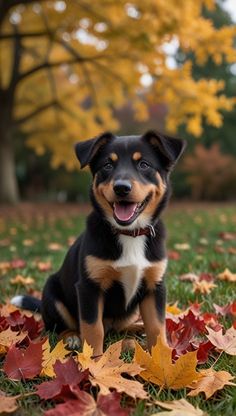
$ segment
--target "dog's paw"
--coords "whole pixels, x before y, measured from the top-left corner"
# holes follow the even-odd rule
[[[64,342],[69,350],[79,350],[81,347],[82,346],[80,338],[78,334],[79,333],[77,333],[70,331],[65,331],[65,332],[61,334],[60,338],[63,339]]]

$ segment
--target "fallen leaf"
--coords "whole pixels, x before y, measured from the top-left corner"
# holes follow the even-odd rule
[[[8,413],[12,413],[16,411],[18,407],[18,405],[16,401],[16,397],[12,396],[6,396],[4,392],[0,391],[0,414]]]
[[[180,253],[174,250],[170,250],[172,251],[168,251],[168,257],[170,260],[174,260],[178,261],[179,260],[181,256]]]
[[[177,306],[178,304],[177,302],[171,305],[169,304],[166,305],[166,312],[171,314],[174,315],[178,315],[182,313],[184,311]]]
[[[17,334],[17,332],[13,331],[9,328],[1,332],[0,333],[0,354],[5,354],[10,346],[13,344],[15,344],[23,340],[27,335],[27,333],[23,333]]]
[[[26,267],[26,262],[24,260],[20,259],[15,259],[11,261],[11,268],[14,269],[18,269],[18,268],[22,269]]]
[[[122,375],[124,372],[130,376],[138,375],[142,369],[136,362],[129,363],[125,363],[119,358],[121,353],[122,341],[120,341],[113,344],[109,347],[98,361],[94,361],[92,358],[92,348],[85,343],[82,354],[78,353],[78,360],[83,369],[89,368],[90,378],[89,376],[90,381],[94,386],[98,385],[100,389],[100,393],[105,395],[110,392],[110,388],[114,388],[119,392],[124,392],[134,398],[138,398],[143,399],[147,398],[147,394],[144,390],[142,384],[136,381],[126,379]]]
[[[224,240],[229,241],[235,240],[236,238],[236,232],[221,232],[220,234],[219,232],[219,237]]]
[[[188,243],[177,243],[174,245],[175,249],[182,251],[189,250],[190,250],[191,247],[190,246]]]
[[[25,247],[31,247],[35,244],[34,240],[30,239],[24,239],[26,240],[22,240],[24,241],[22,242]]]
[[[201,280],[203,281],[197,281],[193,283],[193,292],[196,293],[198,292],[202,294],[208,294],[212,291],[211,290],[218,286],[213,283],[209,282],[205,280]]]
[[[120,403],[120,394],[116,392],[109,393],[108,395],[103,395],[99,394],[96,402],[92,396],[86,392],[81,390],[77,387],[72,387],[72,391],[75,395],[75,399],[66,400],[65,403],[59,404],[53,409],[48,410],[43,414],[46,416],[93,416],[91,415],[98,416],[112,416],[110,415],[119,416],[128,416],[130,413],[130,409],[125,409],[121,408]]]
[[[36,391],[40,398],[46,400],[54,398],[60,394],[64,386],[68,386],[69,387],[77,385],[82,381],[88,378],[88,371],[82,371],[78,369],[78,365],[71,356],[67,361],[63,363],[57,360],[53,366],[53,369],[56,377],[53,380],[44,382],[38,386]]]
[[[221,314],[223,316],[229,315],[236,316],[236,301],[231,303],[230,303],[223,306],[222,307],[216,304],[213,304],[214,308],[217,313],[217,314]]]
[[[38,270],[42,272],[50,271],[52,267],[52,266],[50,261],[46,262],[38,262],[37,265]]]
[[[21,275],[18,275],[14,278],[10,279],[10,283],[14,285],[18,285],[19,284],[26,287],[29,285],[31,285],[35,283],[35,280],[32,278],[28,276],[29,277],[25,277]]]
[[[227,267],[222,273],[218,274],[218,279],[230,282],[236,282],[236,273],[232,273]]]
[[[179,400],[175,400],[167,402],[163,402],[155,400],[155,404],[166,409],[168,409],[172,411],[170,412],[162,412],[156,413],[151,416],[169,416],[167,415],[174,416],[207,416],[207,413],[205,413],[200,409],[198,407],[194,409],[193,405],[188,402],[184,399],[183,398]]]
[[[42,366],[42,341],[37,343],[30,342],[29,346],[25,349],[19,349],[14,345],[9,348],[3,367],[4,371],[10,379],[15,380],[27,379],[31,379],[40,374]]]
[[[66,357],[70,352],[66,349],[63,340],[59,341],[56,345],[54,349],[51,350],[50,344],[48,338],[43,345],[42,348],[43,348],[42,365],[42,370],[40,374],[42,376],[54,377],[55,373],[53,367],[56,361],[59,360],[63,363],[65,361]]]
[[[236,247],[229,247],[228,249],[228,253],[234,255],[236,255]]]
[[[172,362],[172,353],[173,349],[162,343],[161,339],[159,336],[156,345],[152,349],[152,354],[145,352],[138,343],[136,343],[135,356],[135,361],[145,369],[139,375],[145,380],[163,387],[171,388],[177,390],[187,386],[193,381],[199,379],[199,373],[196,372],[197,358],[197,351],[192,352],[188,352],[184,355],[180,356],[174,364]]]
[[[205,393],[206,399],[209,399],[217,390],[221,390],[225,385],[231,385],[236,386],[236,385],[230,381],[235,378],[231,374],[226,371],[216,371],[212,368],[207,369],[203,369],[199,371],[201,378],[195,382],[191,383],[189,387],[194,390],[188,393],[188,396],[196,396],[201,392]]]
[[[207,337],[211,342],[214,346],[230,355],[236,355],[236,331],[234,327],[229,328],[225,333],[224,336],[222,329],[219,331],[215,331],[208,327],[207,328],[208,333]]]
[[[63,249],[63,246],[61,244],[54,242],[53,242],[48,245],[48,249],[52,251],[59,251]]]
[[[181,281],[185,281],[196,282],[199,280],[199,276],[195,274],[190,272],[191,273],[186,273],[180,276],[179,278]]]

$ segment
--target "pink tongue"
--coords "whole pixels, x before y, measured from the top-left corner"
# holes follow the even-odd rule
[[[117,203],[114,203],[114,211],[115,215],[119,220],[124,221],[128,221],[134,214],[137,204],[133,203],[132,203],[125,205]]]

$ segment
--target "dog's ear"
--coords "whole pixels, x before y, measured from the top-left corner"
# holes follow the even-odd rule
[[[75,152],[78,159],[82,168],[91,163],[92,160],[97,153],[100,148],[110,140],[113,136],[111,133],[107,132],[99,136],[89,140],[78,142],[75,146]]]
[[[154,131],[149,131],[144,135],[144,139],[148,140],[148,141],[153,148],[157,150],[160,155],[163,162],[166,170],[170,170],[175,164],[183,152],[186,146],[186,141],[178,138],[174,138]]]

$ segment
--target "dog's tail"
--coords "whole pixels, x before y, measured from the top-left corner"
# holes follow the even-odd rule
[[[38,299],[32,296],[26,295],[18,295],[14,297],[13,297],[10,302],[11,304],[23,309],[29,310],[33,312],[36,312],[41,313],[41,300]]]

